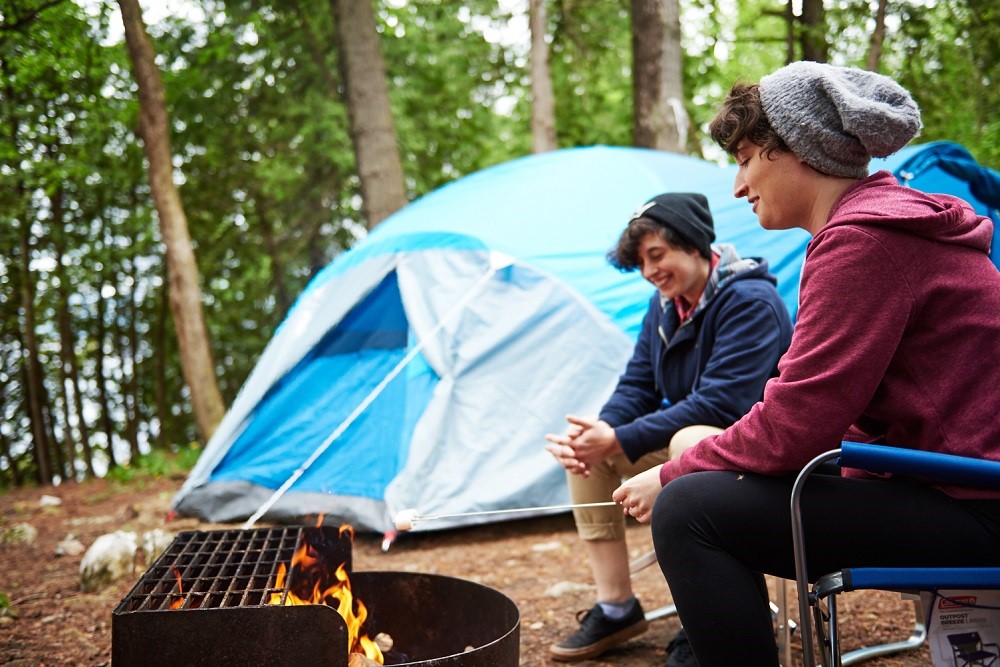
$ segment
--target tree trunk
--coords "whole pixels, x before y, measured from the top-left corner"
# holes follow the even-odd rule
[[[60,342],[61,358],[59,364],[61,383],[61,392],[64,405],[65,437],[67,453],[76,478],[75,462],[82,456],[85,475],[90,478],[95,477],[87,427],[83,410],[75,348],[75,338],[69,302],[71,283],[67,277],[64,263],[65,251],[65,230],[62,225],[57,224],[53,230],[53,241],[56,254],[55,274],[58,280],[58,311],[56,315]],[[53,220],[61,221],[63,209],[63,194],[60,186],[53,197]],[[79,449],[73,431],[74,416],[77,426],[77,432],[79,436]]]
[[[65,450],[58,443],[54,426],[56,419],[53,413],[53,401],[48,395],[44,382],[41,387],[43,420],[46,430],[46,435],[49,445],[49,449],[53,454],[55,464],[54,469],[60,476],[63,482],[74,478],[71,462],[67,459]]]
[[[21,300],[23,319],[23,338],[25,350],[24,365],[25,393],[33,438],[33,452],[38,482],[43,485],[52,483],[54,473],[48,434],[44,419],[44,409],[43,375],[39,357],[35,318],[35,279],[30,267],[31,244],[29,226],[22,221],[22,231],[20,239],[21,267]]]
[[[130,448],[131,464],[135,465],[141,455],[139,446],[137,420],[138,416],[138,407],[135,400],[135,387],[138,383],[138,362],[132,342],[132,334],[137,316],[134,295],[121,293],[122,310],[118,314],[117,321],[123,324],[112,333],[117,346],[117,356],[120,361],[122,377],[120,387],[122,412],[124,417],[124,433]],[[134,262],[128,265],[129,278],[134,278],[135,274]],[[129,282],[133,285],[137,284],[134,279]]]
[[[160,290],[157,297],[156,319],[154,331],[153,349],[155,369],[155,390],[156,412],[159,423],[159,431],[157,435],[161,446],[169,445],[168,439],[172,440],[172,431],[169,427],[172,421],[168,402],[167,375],[167,354],[166,333],[168,325],[169,311],[166,293]]]
[[[876,13],[875,24],[869,43],[869,49],[866,61],[866,69],[873,72],[877,71],[881,60],[882,47],[884,40],[886,27],[885,23],[887,7],[887,0],[879,0]]]
[[[362,197],[368,229],[372,229],[384,219],[407,203],[403,173],[394,127],[383,58],[376,28],[372,0],[331,0],[335,20],[341,73],[344,84],[351,134],[361,186]]]
[[[802,5],[801,28],[802,26],[801,39],[803,60],[826,63],[828,59],[828,46],[826,40],[827,29],[826,22],[826,15],[822,0],[803,0]]]
[[[129,295],[129,315],[127,319],[127,353],[131,361],[132,372],[130,380],[127,384],[128,390],[131,418],[129,422],[130,440],[133,444],[134,451],[138,452],[139,434],[140,425],[143,420],[142,404],[140,398],[140,366],[138,336],[138,322],[141,314],[134,289]],[[139,285],[139,276],[134,262],[131,262],[132,285]]]
[[[794,13],[793,0],[787,0],[785,7],[786,33],[786,58],[785,65],[790,64],[795,61],[795,38],[797,18]]]
[[[60,333],[60,347],[61,355],[58,362],[59,368],[59,386],[58,397],[62,404],[63,420],[63,440],[65,451],[66,467],[69,474],[68,479],[76,480],[77,443],[73,432],[72,419],[73,408],[68,386],[69,381],[67,348],[70,348],[68,354],[72,354],[72,346],[64,335],[64,317],[61,311],[57,316]]]
[[[105,434],[108,458],[111,467],[117,467],[121,465],[114,450],[114,445],[116,438],[116,431],[111,417],[112,411],[108,389],[108,382],[105,367],[105,346],[107,339],[107,331],[105,317],[106,299],[98,299],[95,328],[95,355],[96,381],[98,393],[98,399],[101,411],[101,425]],[[103,268],[101,274],[101,289],[107,282]],[[103,239],[103,219],[102,222],[102,235]]]
[[[557,138],[555,126],[555,106],[552,81],[548,58],[548,46],[546,41],[547,29],[546,0],[530,0],[529,11],[529,20],[531,39],[530,55],[531,65],[532,114],[531,119],[532,145],[533,153],[540,153],[557,149]]]
[[[68,356],[69,364],[69,380],[74,398],[74,403],[86,473],[89,478],[97,477],[93,464],[93,451],[90,440],[90,428],[86,419],[83,401],[83,393],[80,380],[79,366],[76,355],[75,344],[75,336],[71,313],[67,306],[64,311],[63,324],[64,328],[63,339],[69,342],[65,352]]]
[[[209,439],[220,421],[225,409],[218,387],[200,299],[199,276],[180,195],[173,181],[172,151],[169,133],[169,122],[161,77],[155,63],[155,55],[142,18],[138,0],[117,0],[121,8],[126,42],[138,89],[140,113],[139,130],[149,164],[150,187],[159,218],[162,238],[165,245],[169,277],[169,293],[178,339],[182,370],[191,395],[193,411],[200,433],[205,440]]]
[[[7,471],[9,472],[12,484],[16,487],[21,486],[24,482],[17,460],[14,456],[11,449],[10,442],[3,429],[0,429],[0,455],[7,460]],[[0,414],[6,414],[5,397],[8,391],[5,380],[5,375],[0,372]]]
[[[632,0],[633,91],[634,113],[634,143],[638,146],[685,154],[688,138],[689,120],[684,106],[682,52],[680,42],[679,0]]]

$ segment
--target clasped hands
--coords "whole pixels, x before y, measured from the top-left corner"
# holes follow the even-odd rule
[[[622,450],[613,429],[607,422],[594,418],[567,415],[568,427],[563,435],[548,434],[544,437],[550,444],[545,447],[568,472],[588,477],[591,468]],[[612,499],[623,507],[623,512],[646,524],[650,521],[653,504],[660,490],[659,467],[655,467],[626,480],[612,495]]]

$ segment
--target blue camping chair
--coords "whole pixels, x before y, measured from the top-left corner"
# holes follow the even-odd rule
[[[816,457],[799,474],[793,487],[791,502],[792,530],[804,667],[814,667],[813,627],[808,618],[811,609],[823,665],[829,667],[918,646],[926,635],[918,617],[917,640],[862,649],[846,656],[841,655],[838,639],[836,595],[843,592],[868,589],[907,593],[945,589],[1000,589],[1000,567],[970,568],[848,568],[820,577],[810,591],[807,572],[800,502],[803,488],[810,474],[825,464],[861,469],[876,473],[895,473],[946,482],[1000,489],[1000,462],[885,446],[844,442],[841,448]]]

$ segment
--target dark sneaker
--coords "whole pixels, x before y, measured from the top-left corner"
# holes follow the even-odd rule
[[[577,631],[561,643],[550,645],[550,653],[553,659],[560,661],[571,662],[593,658],[614,646],[645,632],[648,626],[643,609],[636,599],[632,608],[626,616],[618,620],[609,619],[598,604],[588,611],[581,611],[576,615],[581,627]]]
[[[664,667],[697,667],[698,663],[683,628],[679,631],[667,646],[667,659]]]

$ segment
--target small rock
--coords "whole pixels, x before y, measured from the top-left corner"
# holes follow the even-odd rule
[[[532,630],[537,630],[541,629],[545,626],[544,622],[540,621],[537,621],[531,624],[530,624],[529,628]]]
[[[15,544],[30,544],[34,542],[38,534],[38,530],[31,525],[26,523],[18,523],[12,525],[0,534],[0,542]]]
[[[558,541],[549,541],[551,542],[538,543],[531,546],[531,550],[537,552],[543,552],[555,550],[559,549],[563,546],[562,542]]]
[[[576,593],[590,591],[596,589],[595,585],[575,583],[577,582],[562,581],[557,583],[550,587],[545,591],[545,595],[552,597],[560,597],[566,594]]]
[[[72,557],[77,556],[85,551],[85,546],[70,532],[66,537],[55,546],[55,554],[57,557],[68,556]]]
[[[61,498],[55,496],[49,495],[42,495],[39,499],[39,505],[43,507],[50,506],[56,506],[61,505],[62,501]]]
[[[155,559],[166,550],[174,538],[174,535],[161,529],[157,528],[143,533],[142,544],[141,550],[147,566],[152,564]]]
[[[98,537],[85,553],[80,565],[80,585],[83,592],[93,592],[106,585],[131,575],[134,570],[137,547],[137,537],[135,533],[126,531],[116,531]]]

